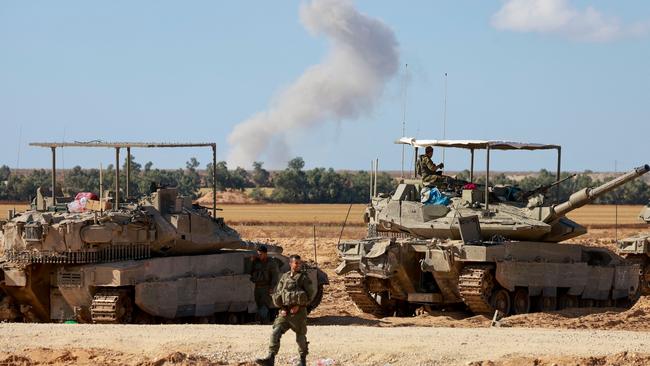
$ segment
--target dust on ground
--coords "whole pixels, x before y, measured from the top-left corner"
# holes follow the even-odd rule
[[[467,366],[520,366],[524,365],[539,366],[557,366],[561,365],[582,366],[604,366],[608,365],[615,366],[642,366],[650,364],[650,355],[635,353],[621,352],[612,355],[580,357],[570,356],[524,357],[506,357],[501,359],[469,362]]]
[[[537,360],[553,359],[574,360],[594,358],[613,361],[618,360],[612,356],[625,351],[630,362],[618,364],[633,365],[633,360],[646,360],[649,356],[647,346],[650,342],[650,333],[625,331],[571,330],[516,328],[478,328],[400,327],[382,328],[363,326],[319,326],[311,325],[308,334],[310,344],[309,365],[315,365],[320,360],[331,358],[339,365],[466,365],[472,362],[504,362],[512,359],[529,361],[517,363],[534,365]],[[132,365],[248,365],[257,357],[265,355],[271,330],[271,326],[251,325],[119,325],[0,323],[0,364],[17,365],[127,364]],[[293,365],[297,359],[297,347],[291,333],[282,338],[282,344],[277,360],[277,365]]]

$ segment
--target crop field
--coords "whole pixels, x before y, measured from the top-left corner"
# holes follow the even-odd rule
[[[362,204],[294,204],[217,204],[221,210],[219,214],[230,224],[259,225],[274,223],[286,224],[293,226],[301,224],[308,225],[312,224],[329,226],[342,224],[345,219],[348,209],[350,209],[347,225],[354,226],[363,225],[362,215],[366,205]],[[638,216],[642,206],[638,205],[588,205],[570,213],[568,217],[575,221],[584,225],[598,227],[615,225],[618,221],[619,225],[627,226],[644,225]],[[29,205],[25,203],[19,203],[5,202],[0,204],[0,219],[6,219],[9,210],[15,209],[19,212],[25,210]]]
[[[28,203],[18,202],[0,202],[0,219],[6,219],[8,216],[8,211],[11,210],[15,210],[16,212],[20,212],[24,211],[28,209],[29,205]]]
[[[227,204],[218,206],[222,209],[221,214],[227,222],[249,224],[261,223],[320,224],[340,224],[344,221],[349,205],[345,204],[258,204],[238,205]],[[638,216],[642,206],[638,205],[621,205],[617,207],[613,205],[589,205],[574,211],[568,215],[571,219],[584,225],[605,226],[615,225],[618,211],[618,225],[630,225],[643,224]],[[366,204],[354,204],[351,208],[348,220],[348,225],[363,225],[362,217]]]

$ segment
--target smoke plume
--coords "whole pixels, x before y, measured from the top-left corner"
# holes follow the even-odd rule
[[[382,93],[386,83],[397,71],[399,62],[398,45],[393,31],[380,20],[370,17],[356,10],[350,1],[340,0],[315,0],[300,7],[300,19],[305,28],[315,36],[325,35],[330,43],[330,50],[322,62],[307,69],[300,77],[273,99],[267,110],[258,113],[235,126],[228,139],[231,148],[228,158],[229,165],[247,167],[262,155],[272,158],[278,163],[277,158],[286,160],[289,150],[287,142],[289,135],[330,121],[335,122],[346,119],[354,119],[370,112]]]

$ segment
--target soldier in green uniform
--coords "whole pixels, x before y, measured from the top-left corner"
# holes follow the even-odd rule
[[[431,158],[433,154],[433,147],[427,146],[425,149],[425,154],[420,155],[417,166],[418,174],[422,176],[422,180],[423,184],[431,186],[435,186],[437,181],[440,180],[441,176],[438,170],[444,168],[444,164],[437,165],[433,162]]]
[[[279,315],[275,320],[270,340],[269,353],[266,358],[256,360],[257,364],[268,366],[274,366],[275,357],[279,350],[281,337],[289,329],[293,330],[296,335],[296,341],[299,347],[300,361],[299,366],[306,366],[306,359],[308,352],[308,344],[306,336],[307,330],[306,322],[307,318],[307,306],[316,294],[316,288],[309,278],[307,273],[301,270],[301,257],[293,254],[290,258],[290,271],[283,274],[273,294],[273,300],[280,309]]]
[[[271,309],[273,305],[271,294],[278,282],[279,272],[278,265],[274,259],[268,257],[268,250],[266,246],[262,245],[257,249],[257,256],[251,257],[252,264],[251,269],[251,280],[255,285],[254,294],[259,321],[263,324],[269,323]]]

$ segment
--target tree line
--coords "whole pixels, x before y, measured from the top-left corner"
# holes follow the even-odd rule
[[[191,158],[183,169],[156,169],[151,161],[141,165],[131,155],[131,170],[129,192],[132,197],[137,198],[149,193],[152,183],[161,186],[177,187],[180,194],[197,198],[201,187],[212,187],[214,170],[216,169],[216,188],[221,191],[228,189],[247,190],[249,196],[258,201],[285,203],[368,203],[370,192],[370,174],[366,171],[342,172],[324,168],[305,169],[305,161],[299,157],[292,159],[284,170],[272,172],[265,169],[262,162],[254,162],[251,171],[239,167],[230,170],[225,161],[218,162],[214,168],[210,162],[204,171],[199,171],[200,162],[195,158]],[[30,201],[34,196],[38,187],[50,187],[51,171],[43,169],[35,169],[23,174],[17,174],[4,164],[0,169],[0,200]],[[78,192],[86,191],[99,192],[100,169],[84,169],[78,165],[64,172],[66,178],[58,180],[57,185],[62,188],[63,194],[73,196]],[[646,204],[650,198],[650,186],[641,179],[636,179],[599,198],[595,203]],[[538,187],[553,183],[556,175],[546,169],[517,181],[502,173],[491,176],[490,184],[514,185],[525,191],[531,191]],[[594,179],[591,171],[585,171],[559,185],[561,200],[565,200],[574,192],[586,187],[594,187],[614,178]],[[391,193],[397,185],[397,179],[382,171],[377,178],[377,192]],[[115,166],[109,165],[102,173],[102,185],[105,190],[113,190],[115,178]],[[120,187],[125,187],[126,159],[120,171]],[[468,180],[469,171],[461,171],[455,178]],[[485,177],[478,177],[475,182],[483,184]],[[547,193],[552,196],[557,191],[553,188]],[[561,178],[568,177],[571,173],[563,172]]]
[[[195,158],[191,158],[183,169],[174,170],[154,168],[153,163],[149,162],[143,165],[137,162],[132,154],[129,190],[130,197],[137,198],[150,193],[152,184],[163,187],[176,187],[182,195],[198,198],[200,188],[212,188],[215,169],[217,190],[222,191],[227,189],[242,190],[249,188],[248,193],[254,200],[283,203],[359,203],[368,202],[369,194],[370,175],[367,171],[347,172],[338,172],[332,169],[318,168],[304,170],[305,161],[299,157],[292,159],[283,171],[271,172],[263,168],[263,162],[254,162],[251,171],[238,167],[232,171],[224,160],[214,165],[209,162],[203,172],[199,171],[200,162]],[[49,189],[51,182],[51,171],[43,169],[34,169],[25,174],[17,174],[4,164],[0,169],[0,200],[30,201],[35,195],[38,187]],[[57,186],[62,189],[62,194],[71,196],[84,191],[99,192],[100,184],[100,169],[85,169],[79,166],[57,173]],[[101,174],[102,186],[104,190],[114,190],[115,168],[112,164],[106,167]],[[379,173],[377,180],[378,192],[388,192],[394,189],[394,180],[388,173]],[[124,197],[126,158],[120,170],[120,194]]]

